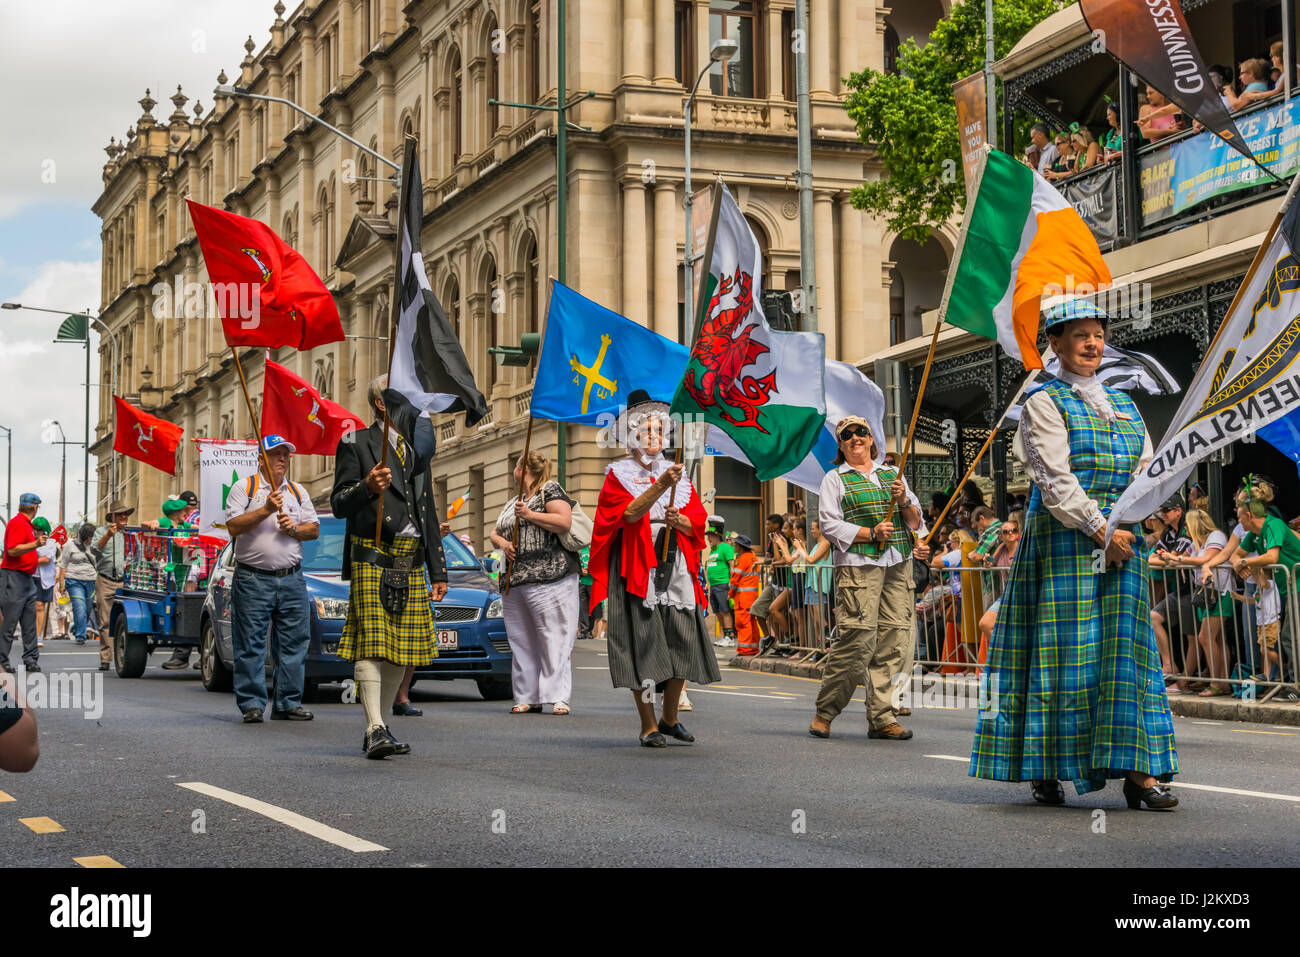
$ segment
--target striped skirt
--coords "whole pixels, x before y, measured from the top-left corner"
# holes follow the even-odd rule
[[[426,572],[422,562],[408,573],[409,591],[407,603],[401,615],[392,615],[384,609],[380,597],[380,579],[383,570],[375,565],[353,562],[348,612],[343,630],[338,653],[343,658],[354,661],[371,658],[384,659],[398,665],[427,665],[437,657],[436,640]],[[377,550],[393,557],[418,554],[420,541],[413,538],[397,538],[392,542],[381,542]],[[374,548],[373,541],[366,544]]]
[[[668,679],[683,678],[698,685],[720,681],[716,657],[706,631],[703,611],[698,606],[688,612],[662,604],[653,610],[646,607],[642,599],[627,592],[621,571],[620,548],[611,548],[607,615],[608,659],[613,686],[641,690],[651,683],[660,691]]]

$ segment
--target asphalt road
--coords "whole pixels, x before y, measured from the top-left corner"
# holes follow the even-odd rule
[[[1300,736],[1295,729],[1174,718],[1183,773],[1174,784],[1183,806],[1173,813],[1127,811],[1118,784],[1080,798],[1068,784],[1066,808],[1037,807],[1025,786],[971,780],[965,769],[975,715],[970,710],[915,709],[911,742],[869,741],[860,696],[823,742],[806,734],[817,684],[809,680],[723,669],[721,684],[689,690],[696,709],[682,717],[699,742],[660,750],[640,749],[630,692],[610,688],[603,642],[583,641],[574,653],[573,715],[509,715],[507,702],[483,702],[472,682],[420,683],[412,694],[425,716],[390,721],[414,753],[377,762],[361,757],[362,711],[331,688],[313,704],[315,722],[242,725],[232,695],[204,692],[195,672],[161,672],[166,652],[155,654],[141,680],[103,676],[103,714],[95,720],[69,708],[40,710],[41,760],[29,775],[0,775],[0,857],[8,866],[150,866],[749,865],[1289,866],[1300,857]],[[57,640],[44,648],[43,667],[94,678],[97,654]],[[22,819],[50,818],[60,830],[40,834]]]

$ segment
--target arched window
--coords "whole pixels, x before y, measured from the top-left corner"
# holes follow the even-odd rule
[[[452,55],[450,70],[451,101],[449,107],[449,120],[451,128],[452,158],[453,164],[459,161],[463,151],[462,136],[462,96],[463,88],[460,50],[455,50]]]
[[[527,86],[526,102],[537,103],[545,86],[542,80],[543,66],[541,55],[541,12],[539,0],[534,0],[528,4],[526,48],[527,52],[527,62],[526,66]]]
[[[524,301],[525,332],[538,333],[541,327],[539,283],[540,275],[538,248],[535,236],[529,231],[524,247],[523,260],[525,278]]]
[[[318,192],[317,205],[319,217],[318,246],[318,253],[319,257],[318,270],[319,274],[323,276],[330,272],[331,249],[331,217],[332,212],[328,190],[323,184]]]
[[[503,98],[500,86],[500,55],[498,51],[499,44],[497,40],[498,28],[495,16],[489,15],[485,27],[487,65],[487,81],[484,106],[488,120],[488,140],[495,134],[500,124],[500,108],[488,101]]]
[[[900,45],[899,34],[892,24],[887,23],[884,40],[884,72],[888,74],[897,74]]]
[[[499,325],[502,310],[498,307],[498,303],[503,301],[503,297],[498,294],[497,285],[498,278],[495,259],[489,255],[483,269],[486,310],[485,321],[487,332],[487,347],[491,350],[499,345],[500,332]],[[500,369],[495,355],[489,352],[487,380],[489,392],[498,382]]]
[[[449,280],[446,290],[446,297],[443,301],[443,305],[457,339],[464,345],[461,335],[461,301],[459,283],[454,274]]]

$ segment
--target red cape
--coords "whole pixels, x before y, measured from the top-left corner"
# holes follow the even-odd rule
[[[607,473],[598,501],[588,567],[592,580],[590,609],[594,608],[607,597],[610,560],[613,548],[621,547],[621,566],[628,593],[645,598],[651,570],[658,566],[658,556],[653,546],[648,514],[635,522],[625,522],[624,513],[635,498],[612,473]],[[693,525],[690,534],[676,529],[678,547],[683,554],[695,593],[697,604],[704,604],[705,597],[699,581],[700,555],[706,544],[707,513],[693,487],[689,501],[680,511]]]

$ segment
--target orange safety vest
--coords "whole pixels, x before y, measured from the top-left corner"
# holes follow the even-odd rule
[[[757,599],[760,592],[760,568],[751,551],[741,550],[734,564],[729,592],[734,600],[734,624],[737,641],[737,650],[740,655],[758,655],[760,648],[760,637],[756,626],[750,614],[750,608]]]

